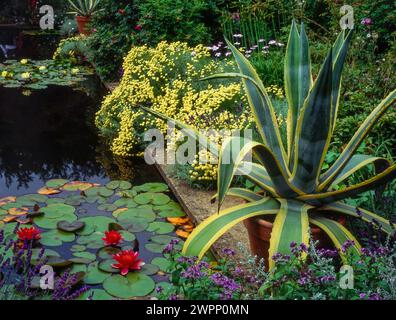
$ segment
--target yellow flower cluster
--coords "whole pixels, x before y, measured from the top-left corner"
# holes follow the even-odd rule
[[[270,86],[266,88],[268,94],[272,94],[273,95],[277,98],[282,99],[284,98],[284,94],[283,89],[279,87],[276,85],[270,85]]]
[[[77,62],[76,55],[74,50],[75,46],[75,43],[77,43],[86,39],[86,37],[82,35],[78,35],[78,36],[71,37],[63,39],[60,41],[58,46],[53,56],[53,60],[65,59],[65,58],[69,59],[72,63],[76,63]]]
[[[250,113],[240,106],[248,104],[239,81],[227,80],[199,81],[204,77],[218,73],[235,71],[234,61],[216,61],[211,58],[208,49],[201,45],[191,48],[185,43],[177,42],[171,43],[161,42],[154,49],[146,46],[133,47],[125,59],[123,64],[124,76],[119,86],[109,95],[104,100],[102,106],[96,116],[96,124],[102,134],[110,140],[111,149],[115,155],[122,156],[137,155],[143,145],[142,137],[144,132],[155,127],[167,135],[167,124],[162,120],[151,116],[141,110],[138,106],[148,106],[154,110],[167,116],[174,118],[201,130],[243,129],[251,120]],[[215,165],[195,165],[191,168],[191,178],[195,180],[213,180],[215,176]],[[221,144],[221,136],[214,136],[213,141]]]

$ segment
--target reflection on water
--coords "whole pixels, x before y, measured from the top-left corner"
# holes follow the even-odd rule
[[[29,96],[23,95],[20,89],[9,89],[0,87],[0,196],[17,195],[36,191],[46,180],[60,177],[72,180],[88,180],[92,182],[104,183],[112,179],[126,179],[141,183],[149,181],[159,181],[160,177],[154,168],[146,166],[142,161],[114,159],[99,140],[93,124],[95,112],[99,106],[101,94],[77,91],[67,87],[51,87],[45,90],[32,91]]]

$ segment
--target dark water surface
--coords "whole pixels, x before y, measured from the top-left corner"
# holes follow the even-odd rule
[[[147,165],[140,160],[130,160],[114,159],[103,142],[99,138],[94,125],[95,112],[98,110],[103,93],[97,80],[88,81],[84,90],[75,90],[69,87],[52,87],[42,90],[33,90],[29,93],[22,89],[12,89],[0,87],[0,197],[11,195],[20,195],[35,192],[49,179],[60,178],[93,182],[102,184],[115,179],[129,180],[135,184],[162,180],[155,168]]]

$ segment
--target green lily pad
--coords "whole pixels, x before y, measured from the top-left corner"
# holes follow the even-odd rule
[[[99,196],[107,198],[113,195],[114,193],[114,191],[109,189],[105,187],[93,187],[85,191],[85,194],[88,196]]]
[[[135,220],[134,222],[126,224],[126,226],[127,230],[133,233],[140,232],[141,232],[147,229],[149,224],[147,221],[143,220]]]
[[[86,247],[83,245],[73,245],[70,250],[70,251],[75,252],[81,252],[86,250]]]
[[[119,273],[120,271],[121,270],[112,267],[112,263],[113,265],[115,262],[115,261],[111,259],[106,259],[108,260],[104,260],[100,262],[99,261],[98,267],[100,270],[105,272],[112,273]]]
[[[151,262],[151,264],[155,265],[159,267],[161,271],[166,272],[168,272],[169,267],[171,266],[171,262],[167,259],[162,257],[155,257]]]
[[[87,271],[87,265],[85,264],[73,264],[73,265],[70,270],[71,275],[72,274],[82,272],[86,273]]]
[[[96,255],[92,253],[88,252],[77,252],[73,253],[73,256],[81,258],[85,258],[86,259],[91,260],[91,262],[96,260]]]
[[[50,188],[59,188],[66,184],[69,181],[65,179],[53,179],[46,182],[46,186]]]
[[[132,188],[132,184],[130,182],[126,181],[122,181],[116,180],[117,181],[112,181],[107,184],[106,185],[107,188],[113,190],[118,189],[118,188],[122,190],[127,190],[131,188]]]
[[[80,235],[88,235],[92,233],[97,231],[101,232],[108,231],[109,229],[109,225],[112,223],[116,223],[116,221],[112,218],[104,216],[92,216],[88,217],[85,217],[78,220],[85,223],[85,228],[77,232]]]
[[[84,197],[80,195],[72,195],[65,198],[65,204],[67,204],[73,206],[80,206],[84,201],[85,203],[85,197]]]
[[[79,300],[88,300],[89,296],[93,300],[99,301],[103,301],[114,300],[114,297],[108,294],[105,290],[99,289],[91,289],[91,290],[84,292],[81,296],[76,299]]]
[[[118,207],[116,205],[112,204],[103,204],[98,206],[98,210],[104,211],[108,211],[110,212],[116,210]]]
[[[149,275],[154,275],[160,270],[158,266],[156,265],[150,264],[146,264],[144,265],[143,265],[140,271],[138,271],[142,273],[151,276]]]
[[[134,197],[134,201],[139,204],[143,205],[151,203],[151,204],[158,205],[163,205],[167,204],[170,200],[169,196],[166,195],[161,193],[141,193]]]
[[[160,216],[163,217],[182,217],[186,215],[183,211],[180,205],[174,202],[170,202],[170,203],[163,205],[158,205],[154,206],[154,210],[159,213]]]
[[[62,245],[63,242],[73,242],[75,239],[75,234],[66,232],[56,229],[45,232],[43,233],[42,233],[40,241],[41,244],[47,246],[58,246]]]
[[[145,221],[150,222],[155,221],[156,217],[156,215],[152,209],[150,208],[132,208],[127,210],[126,210],[119,213],[117,219],[119,222],[123,222],[127,223],[129,222],[133,223],[138,218]]]
[[[46,202],[48,205],[53,204],[63,203],[66,201],[62,198],[49,198]]]
[[[48,199],[48,197],[44,195],[36,194],[26,194],[28,195],[24,195],[17,198],[17,202],[21,203],[23,205],[33,205],[37,203],[45,203]]]
[[[130,190],[122,190],[116,194],[124,198],[132,198],[136,196],[137,194],[137,192],[134,189]]]
[[[128,242],[132,241],[136,239],[136,236],[132,233],[128,231],[124,230],[120,230],[119,232],[122,236],[124,240],[124,241],[128,241]]]
[[[48,260],[46,264],[51,266],[54,267],[66,267],[71,265],[72,263],[71,261],[64,259],[60,257],[59,257],[52,256],[48,257]]]
[[[174,230],[174,226],[172,224],[165,222],[156,222],[158,221],[150,223],[147,229],[147,231],[152,232],[154,232],[158,234],[166,234],[171,232]]]
[[[168,191],[168,187],[166,184],[162,183],[146,183],[140,186],[137,186],[133,188],[136,192],[140,193],[141,192],[164,192]]]
[[[60,221],[66,221],[70,223],[77,220],[77,216],[74,214],[75,208],[69,205],[59,203],[55,204],[51,204],[46,207],[40,209],[45,214],[34,218],[34,222],[38,227],[48,229],[53,229],[57,228],[57,223]]]
[[[113,255],[114,255],[120,252],[121,251],[120,249],[115,247],[110,247],[104,247],[100,249],[97,253],[97,256],[102,259],[106,260],[107,259],[113,259]]]
[[[82,221],[78,221],[78,220],[70,223],[66,221],[59,221],[57,224],[57,228],[60,230],[67,232],[74,232],[82,229],[85,227],[85,223]]]
[[[98,249],[102,247],[103,247],[103,242],[102,238],[104,237],[104,233],[100,232],[95,232],[91,234],[86,236],[80,236],[77,240],[77,244],[84,245],[88,248],[91,249]]]
[[[83,281],[87,284],[92,285],[100,284],[107,279],[110,275],[109,273],[99,270],[98,266],[98,262],[93,262],[88,266],[86,275]]]
[[[156,253],[162,253],[164,249],[166,246],[166,244],[150,243],[146,243],[145,246],[146,249],[151,252]]]
[[[154,290],[155,286],[155,282],[148,276],[142,273],[130,272],[127,276],[115,275],[108,278],[103,282],[103,286],[107,293],[113,296],[124,299],[129,299],[129,298],[145,296],[149,294]]]
[[[74,257],[67,260],[75,264],[89,264],[93,262],[93,260],[91,259],[84,258],[78,257]]]
[[[118,207],[123,207],[134,208],[138,206],[138,205],[133,199],[129,198],[121,198],[117,200],[113,203],[113,204]]]

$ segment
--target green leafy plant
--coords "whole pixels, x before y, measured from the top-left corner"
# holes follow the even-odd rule
[[[89,17],[102,10],[98,8],[98,7],[101,2],[101,0],[68,0],[69,3],[73,11],[69,12],[70,14],[74,14],[76,15]]]
[[[198,226],[187,240],[183,250],[185,254],[201,257],[218,238],[239,222],[252,217],[275,216],[270,243],[270,268],[275,267],[272,257],[275,253],[290,254],[290,242],[302,243],[309,246],[310,224],[320,227],[330,238],[339,249],[346,240],[354,241],[353,249],[355,253],[359,254],[360,245],[353,235],[340,223],[330,218],[335,214],[341,214],[359,218],[367,222],[374,221],[385,233],[394,234],[394,228],[391,222],[369,211],[348,205],[343,200],[375,188],[393,179],[396,175],[396,165],[390,165],[388,160],[355,153],[375,123],[396,102],[396,89],[392,92],[378,105],[361,125],[341,154],[328,170],[322,173],[322,168],[336,123],[338,107],[340,98],[341,74],[352,35],[352,31],[341,33],[330,51],[314,82],[312,76],[308,40],[303,24],[299,33],[296,23],[293,22],[286,51],[285,68],[285,90],[288,103],[287,138],[287,147],[282,141],[273,105],[262,82],[248,60],[229,41],[228,44],[234,55],[240,72],[216,75],[205,79],[224,78],[241,78],[263,143],[240,137],[232,137],[225,141],[220,152],[212,151],[219,157],[218,176],[218,197],[219,210],[227,194],[245,199],[248,203],[230,208],[210,217]],[[371,164],[383,164],[382,171],[366,181],[337,190],[337,185],[358,170]],[[232,179],[241,172],[261,190],[257,192],[242,188],[231,188]],[[244,161],[245,156],[252,151],[255,162]],[[146,111],[168,120],[169,118],[143,107]],[[185,124],[172,120],[180,128],[187,128]],[[228,164],[223,161],[224,155],[233,160]],[[207,140],[206,137],[198,134],[200,140]]]

